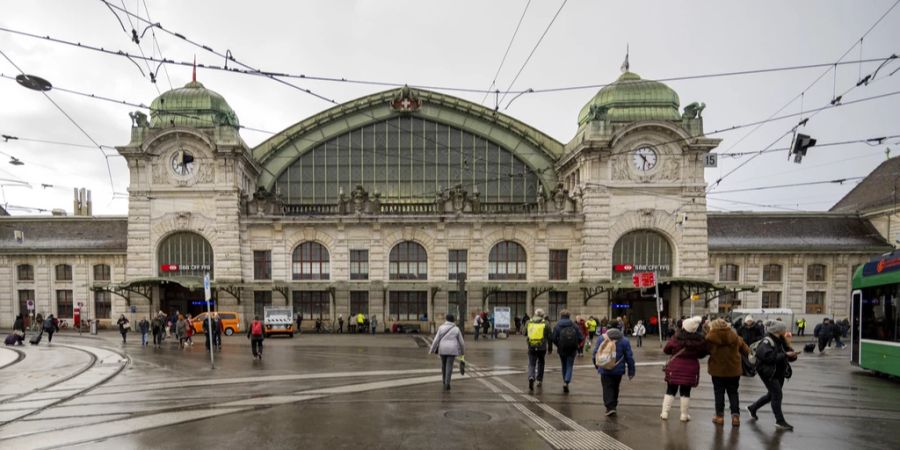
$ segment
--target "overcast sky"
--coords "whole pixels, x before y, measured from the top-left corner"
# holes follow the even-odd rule
[[[488,1],[204,1],[146,0],[150,17],[162,26],[263,70],[353,79],[478,89],[488,88],[528,0]],[[646,79],[836,62],[896,0],[836,1],[643,1],[611,2],[569,0],[511,89],[540,89],[608,83],[618,78],[627,43],[630,47],[631,69]],[[762,155],[724,179],[710,196],[711,209],[741,210],[767,209],[742,202],[808,210],[826,210],[851,188],[854,182],[721,194],[717,191],[865,176],[885,159],[886,146],[900,154],[900,138],[883,146],[860,144],[813,148],[802,164],[789,163],[785,151]],[[72,186],[85,187],[94,191],[94,214],[126,214],[127,198],[113,198],[103,154],[97,149],[19,141],[0,142],[2,201],[15,214],[36,213],[16,207],[72,210]],[[155,85],[129,60],[0,31],[0,49],[25,71],[48,79],[54,86],[147,105],[162,91],[190,82],[191,68],[174,65],[160,71]],[[668,82],[680,95],[682,105],[702,100],[706,132],[769,118],[828,69],[813,69]],[[0,27],[136,53],[127,16],[119,14],[129,34],[100,0],[0,1]],[[227,98],[243,125],[276,132],[332,105],[266,78],[198,69],[198,80]],[[0,78],[0,134],[82,144],[92,143],[40,93],[26,90],[9,78]],[[803,130],[823,143],[900,134],[900,94],[819,112]],[[522,95],[504,112],[566,143],[574,136],[579,109],[597,92],[597,88]],[[48,94],[100,144],[112,146],[129,143],[131,121],[127,114],[136,108],[54,91]],[[510,84],[562,2],[532,0],[496,84],[504,91]],[[803,96],[803,109],[821,108],[880,64],[847,64],[829,72]],[[900,10],[898,6],[842,60],[885,58],[900,51]],[[798,117],[768,123],[745,138],[752,127],[721,133],[719,152],[748,152],[764,149],[798,122]],[[157,29],[158,48],[167,59],[222,65],[222,59]],[[378,86],[294,79],[294,83],[341,102],[386,89]],[[870,85],[852,89],[842,100],[846,102],[900,90],[899,59],[886,65]],[[109,158],[115,193],[127,191],[128,175],[123,158],[114,155]],[[718,168],[706,170],[710,184],[748,158],[721,158]],[[147,18],[144,0],[120,0],[112,3]],[[242,137],[252,147],[270,135],[243,129]],[[149,31],[139,45],[147,56],[159,54]],[[0,72],[8,77],[18,74],[9,62],[0,57]],[[447,92],[480,103],[481,93]],[[799,99],[787,106],[781,114],[800,113]],[[21,166],[6,164],[10,154],[26,163]],[[789,146],[789,136],[774,147]],[[26,189],[10,179],[30,183]]]

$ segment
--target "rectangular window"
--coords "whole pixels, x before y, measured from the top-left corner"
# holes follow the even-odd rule
[[[253,251],[254,263],[254,279],[259,280],[271,280],[271,250],[263,250],[261,251]]]
[[[737,309],[741,307],[741,300],[735,292],[729,292],[720,296],[718,300],[718,308],[720,314],[728,314],[733,309]]]
[[[567,267],[568,263],[567,258],[568,254],[568,250],[550,250],[549,257],[549,280],[567,280]]]
[[[111,294],[107,291],[95,291],[94,301],[95,301],[94,309],[95,313],[95,318],[100,319],[111,319]]]
[[[502,292],[497,292],[490,296],[488,302],[489,314],[493,312],[494,308],[498,306],[510,308],[510,318],[513,323],[515,317],[522,317],[526,312],[526,291],[500,291]]]
[[[559,320],[559,312],[567,308],[567,292],[563,291],[551,291],[549,294],[549,303],[548,320],[555,321]]]
[[[28,309],[27,304],[29,300],[34,302],[35,298],[35,290],[19,290],[18,292],[19,312],[24,315],[29,315],[30,313]]]
[[[34,273],[33,266],[29,264],[23,264],[17,266],[17,281],[34,281]]]
[[[355,320],[354,316],[358,315],[360,312],[367,316],[369,313],[369,302],[368,291],[350,291],[350,308],[351,320]]]
[[[807,281],[816,282],[822,282],[826,281],[826,266],[821,264],[812,264],[808,266]]]
[[[389,302],[390,316],[391,320],[414,321],[427,321],[427,291],[391,291],[389,295],[390,303]]]
[[[369,261],[368,250],[350,250],[350,280],[367,280],[369,276]]]
[[[777,264],[769,264],[763,267],[763,282],[778,282],[782,281],[782,266]]]
[[[295,315],[302,314],[304,319],[322,319],[326,320],[330,319],[329,294],[327,291],[292,291],[293,307]]]
[[[781,308],[781,291],[764,291],[762,294],[762,301],[761,308]]]
[[[69,318],[73,317],[73,290],[56,290],[57,298],[57,317],[65,318]]]
[[[60,264],[55,267],[56,277],[56,281],[72,281],[72,266],[67,264]]]
[[[272,305],[272,290],[266,290],[264,291],[254,291],[254,315],[260,317],[262,320],[265,316],[265,307]]]
[[[732,264],[724,264],[720,266],[719,277],[719,281],[734,282],[738,281],[739,273],[739,266]]]
[[[463,249],[458,249],[456,250],[449,250],[449,256],[448,267],[449,279],[459,279],[459,274],[467,274],[467,250]]]
[[[99,264],[93,266],[94,278],[93,276],[94,281],[111,281],[111,269],[109,265],[103,264]]]
[[[821,291],[808,291],[806,294],[806,314],[825,314],[825,292]]]

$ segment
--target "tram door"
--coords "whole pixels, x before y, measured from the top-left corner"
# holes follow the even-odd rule
[[[861,345],[861,325],[862,303],[862,291],[857,290],[852,292],[851,301],[851,327],[850,331],[851,362],[854,365],[859,365]]]

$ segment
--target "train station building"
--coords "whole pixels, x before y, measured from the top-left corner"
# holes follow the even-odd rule
[[[82,317],[113,321],[121,314],[142,317],[159,310],[195,313],[205,310],[201,277],[210,274],[216,310],[241,312],[245,319],[269,305],[289,305],[306,319],[332,320],[362,312],[386,326],[396,322],[430,328],[449,311],[467,318],[496,306],[508,306],[518,318],[540,306],[555,320],[562,308],[599,317],[621,315],[646,320],[657,308],[652,291],[632,287],[634,272],[656,272],[664,315],[682,316],[693,306],[698,313],[724,313],[734,308],[787,307],[809,319],[848,315],[851,273],[861,263],[893,249],[900,223],[896,200],[898,157],[885,162],[827,213],[708,212],[703,159],[720,141],[703,135],[703,103],[682,104],[675,90],[628,71],[588,100],[577,115],[578,132],[565,144],[509,116],[456,97],[420,89],[398,88],[350,101],[300,121],[252,149],[241,139],[239,118],[221,95],[195,81],[163,94],[152,102],[150,117],[134,113],[131,134],[117,150],[127,160],[130,176],[128,217],[92,216],[89,197],[76,193],[74,215],[0,217],[0,326],[11,326],[14,316],[33,304],[36,312],[68,319],[79,306]]]

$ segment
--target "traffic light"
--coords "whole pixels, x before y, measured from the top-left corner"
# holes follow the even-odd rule
[[[807,135],[798,133],[795,138],[793,145],[791,149],[791,153],[794,157],[794,162],[799,164],[804,156],[805,156],[809,147],[815,146],[816,140]]]

